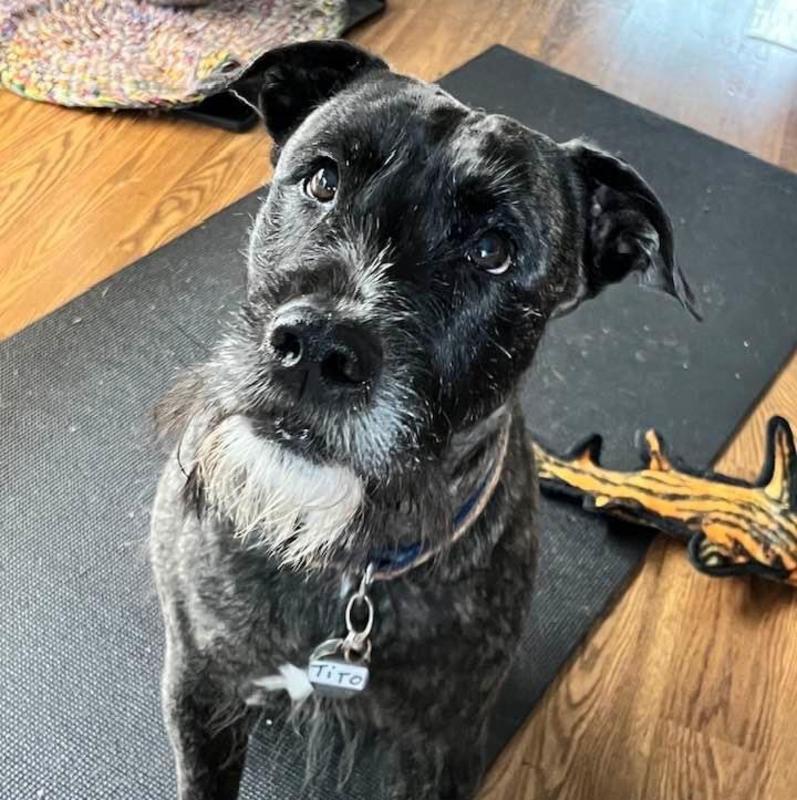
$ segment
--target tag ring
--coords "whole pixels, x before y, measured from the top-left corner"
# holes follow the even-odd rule
[[[370,662],[372,651],[372,645],[370,640],[365,640],[363,647],[355,646],[345,641],[342,646],[342,652],[347,663],[359,665],[366,665]]]
[[[349,600],[346,608],[345,619],[348,634],[362,641],[368,638],[372,632],[374,620],[374,609],[373,602],[367,594],[355,594]],[[352,615],[354,607],[358,601],[365,603],[367,613],[367,617],[365,627],[361,630],[357,630],[353,622]]]

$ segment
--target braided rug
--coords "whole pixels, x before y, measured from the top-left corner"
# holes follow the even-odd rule
[[[212,0],[203,6],[164,6],[141,0],[0,0],[0,84],[23,97],[68,106],[116,108],[168,108],[192,104],[229,86],[260,54],[279,45],[303,39],[337,37],[348,22],[346,0]]]

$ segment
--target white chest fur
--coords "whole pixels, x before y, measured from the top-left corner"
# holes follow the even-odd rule
[[[286,566],[301,566],[310,562],[319,563],[332,551],[354,518],[363,500],[363,487],[360,479],[346,466],[316,464],[255,433],[249,420],[241,416],[234,416],[225,420],[205,438],[198,452],[198,463],[210,503],[233,518],[238,537],[257,537],[253,544],[266,546]]]

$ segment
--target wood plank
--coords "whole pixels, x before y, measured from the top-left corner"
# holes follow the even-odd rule
[[[797,780],[797,730],[792,722],[797,709],[793,689],[797,675],[797,591],[756,579],[716,580],[696,572],[689,564],[682,545],[658,538],[636,579],[611,613],[595,629],[492,770],[480,800],[538,800],[542,798],[671,800],[677,798],[732,800],[791,800]],[[754,480],[764,457],[763,431],[770,414],[785,414],[797,424],[797,360],[794,356],[718,463],[719,470]]]
[[[267,181],[267,142],[259,131],[237,137],[191,123],[129,114],[77,111],[29,102],[0,92],[0,338],[6,337]],[[479,2],[475,0],[442,0],[433,6],[420,0],[393,0],[389,13],[357,30],[353,38],[387,57],[398,69],[430,79],[445,73],[495,43],[503,43],[656,111],[747,149],[769,161],[797,170],[797,120],[793,88],[797,83],[797,64],[789,52],[744,36],[754,0],[556,0]]]
[[[748,31],[750,36],[797,51],[797,0],[757,0]]]

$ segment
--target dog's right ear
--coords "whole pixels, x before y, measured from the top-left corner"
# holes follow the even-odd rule
[[[235,89],[249,102],[258,105],[266,126],[278,149],[313,110],[367,72],[388,69],[387,64],[376,56],[343,40],[323,40],[306,42],[284,46],[267,52],[252,65]]]

